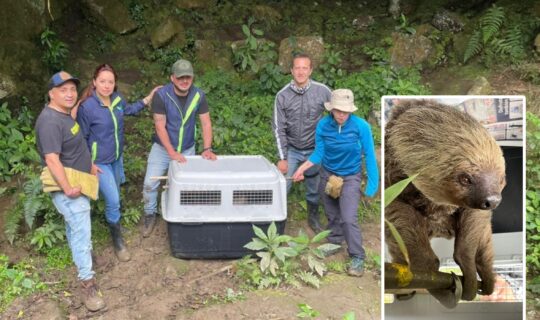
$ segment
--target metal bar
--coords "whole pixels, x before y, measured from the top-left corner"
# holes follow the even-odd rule
[[[452,274],[442,272],[418,271],[414,271],[409,270],[408,266],[394,263],[385,263],[385,290],[406,289],[451,289],[455,286]],[[478,284],[478,288],[481,288],[481,283],[479,280]],[[463,283],[463,277],[459,276],[459,277]]]

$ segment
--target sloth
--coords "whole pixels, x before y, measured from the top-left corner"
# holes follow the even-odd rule
[[[415,174],[419,174],[412,182],[385,210],[385,216],[398,230],[408,250],[411,270],[438,271],[440,262],[430,245],[430,239],[436,237],[455,238],[453,257],[463,272],[463,287],[462,300],[473,300],[477,294],[488,295],[494,291],[495,275],[493,269],[493,255],[491,221],[492,212],[502,200],[501,193],[505,185],[505,161],[501,150],[494,139],[480,123],[469,115],[452,107],[425,100],[402,100],[392,111],[385,130],[385,183],[386,187]],[[391,234],[386,229],[386,241],[393,262],[405,264],[405,260]],[[451,290],[429,290],[442,303],[452,295]],[[477,273],[481,280],[482,287],[478,288]]]

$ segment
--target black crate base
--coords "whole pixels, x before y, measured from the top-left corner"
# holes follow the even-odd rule
[[[253,223],[210,223],[195,224],[173,223],[167,222],[168,233],[171,251],[172,255],[177,258],[187,259],[214,258],[239,258],[254,252],[243,247],[244,245],[251,241],[255,235],[252,228]],[[286,220],[275,222],[278,234],[283,234]],[[266,233],[270,223],[254,223]]]

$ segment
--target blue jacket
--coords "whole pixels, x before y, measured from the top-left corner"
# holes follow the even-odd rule
[[[161,98],[165,105],[166,117],[166,128],[169,139],[174,149],[180,153],[192,147],[195,143],[195,135],[196,119],[197,112],[200,106],[200,102],[204,96],[204,92],[200,89],[192,85],[189,90],[186,105],[182,107],[175,93],[173,84],[169,83],[154,93]],[[163,146],[157,134],[155,134],[153,140]]]
[[[91,153],[93,162],[101,164],[109,164],[119,159],[123,152],[124,140],[124,115],[132,115],[137,113],[144,108],[144,104],[142,100],[136,102],[132,104],[128,104],[124,98],[116,92],[113,92],[111,96],[111,107],[105,106],[96,95],[95,90],[91,96],[80,104],[77,114],[77,121],[81,128],[83,135],[86,140]]]
[[[362,162],[362,157],[365,159],[367,172],[367,181],[366,188],[364,193],[370,197],[374,195],[378,188],[379,180],[379,176],[372,135],[370,125],[364,120],[352,113],[343,125],[339,126],[331,114],[326,116],[318,123],[315,136],[316,142],[315,150],[308,160],[315,164],[321,164],[328,171],[339,176],[345,176],[357,174],[361,170]]]

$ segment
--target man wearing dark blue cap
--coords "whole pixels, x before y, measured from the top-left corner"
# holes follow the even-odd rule
[[[65,168],[71,168],[82,172],[96,174],[96,167],[92,165],[90,153],[83,136],[78,125],[71,116],[71,111],[77,101],[77,87],[81,81],[66,72],[62,71],[53,75],[49,81],[48,90],[49,101],[40,114],[35,124],[37,147],[43,163],[50,171],[61,190],[50,193],[53,202],[58,211],[64,218],[66,225],[66,237],[72,253],[73,260],[78,270],[78,277],[81,281],[82,291],[82,298],[87,309],[91,311],[101,310],[105,305],[97,286],[92,268],[91,248],[90,200],[81,193],[81,186],[71,185],[67,178]]]

